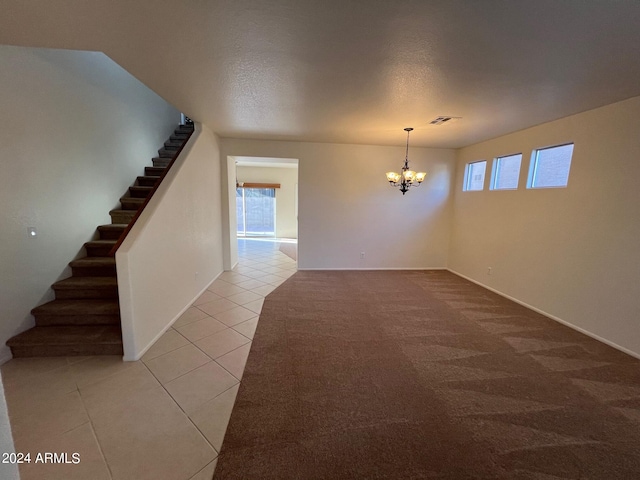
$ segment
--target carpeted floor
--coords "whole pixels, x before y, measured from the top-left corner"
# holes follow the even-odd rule
[[[639,361],[447,272],[301,272],[297,273],[266,298],[215,473],[215,479],[547,479],[640,479],[640,365]]]

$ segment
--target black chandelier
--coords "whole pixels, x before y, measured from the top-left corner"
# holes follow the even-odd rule
[[[414,128],[408,127],[404,129],[407,133],[406,150],[405,159],[401,174],[394,172],[387,172],[386,176],[391,186],[399,187],[403,195],[408,191],[411,186],[419,186],[424,180],[427,174],[424,172],[416,172],[409,169],[408,160],[409,134]]]

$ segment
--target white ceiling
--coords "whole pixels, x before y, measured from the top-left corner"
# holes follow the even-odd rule
[[[103,51],[187,115],[208,125],[221,136],[387,145],[403,145],[405,137],[404,127],[412,126],[411,146],[459,147],[593,108],[640,95],[640,0],[257,0],[104,0],[98,1],[0,0],[0,43],[18,45]],[[428,122],[439,115],[463,117],[452,125],[430,126]]]

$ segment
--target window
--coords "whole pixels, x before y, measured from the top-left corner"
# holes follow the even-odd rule
[[[463,191],[476,191],[483,190],[484,186],[484,181],[486,166],[486,161],[480,161],[467,164],[465,170],[465,175],[463,187]]]
[[[240,236],[275,236],[275,188],[236,188],[236,199],[238,226],[237,233]]]
[[[513,155],[499,157],[494,160],[492,175],[492,179],[490,188],[493,190],[512,189],[517,189],[519,177],[522,154],[515,154]]]
[[[532,159],[527,188],[545,188],[566,187],[568,183],[568,179],[572,154],[574,145],[572,143],[563,145],[535,150],[532,155]]]

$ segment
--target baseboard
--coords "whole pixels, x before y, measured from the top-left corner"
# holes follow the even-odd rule
[[[346,268],[322,267],[318,268],[314,267],[310,268],[298,267],[297,271],[413,271],[436,270],[447,270],[447,267],[382,267],[360,268]]]
[[[156,342],[162,335],[168,331],[178,318],[188,310],[193,304],[220,276],[224,271],[222,271],[217,275],[216,275],[212,281],[208,284],[176,315],[161,332],[157,334],[149,344],[137,355],[133,358],[129,358],[126,356],[123,357],[123,361],[137,361],[141,359],[144,355]]]
[[[482,283],[476,280],[449,268],[447,268],[448,271],[456,275],[482,287],[527,308],[545,316],[553,320],[590,337],[620,351],[633,357],[640,359],[640,353],[635,352],[619,345],[609,340],[573,324],[569,322],[520,300]]]
[[[0,365],[1,365],[7,362],[13,358],[11,351],[9,347],[5,345],[3,345],[0,349]]]

